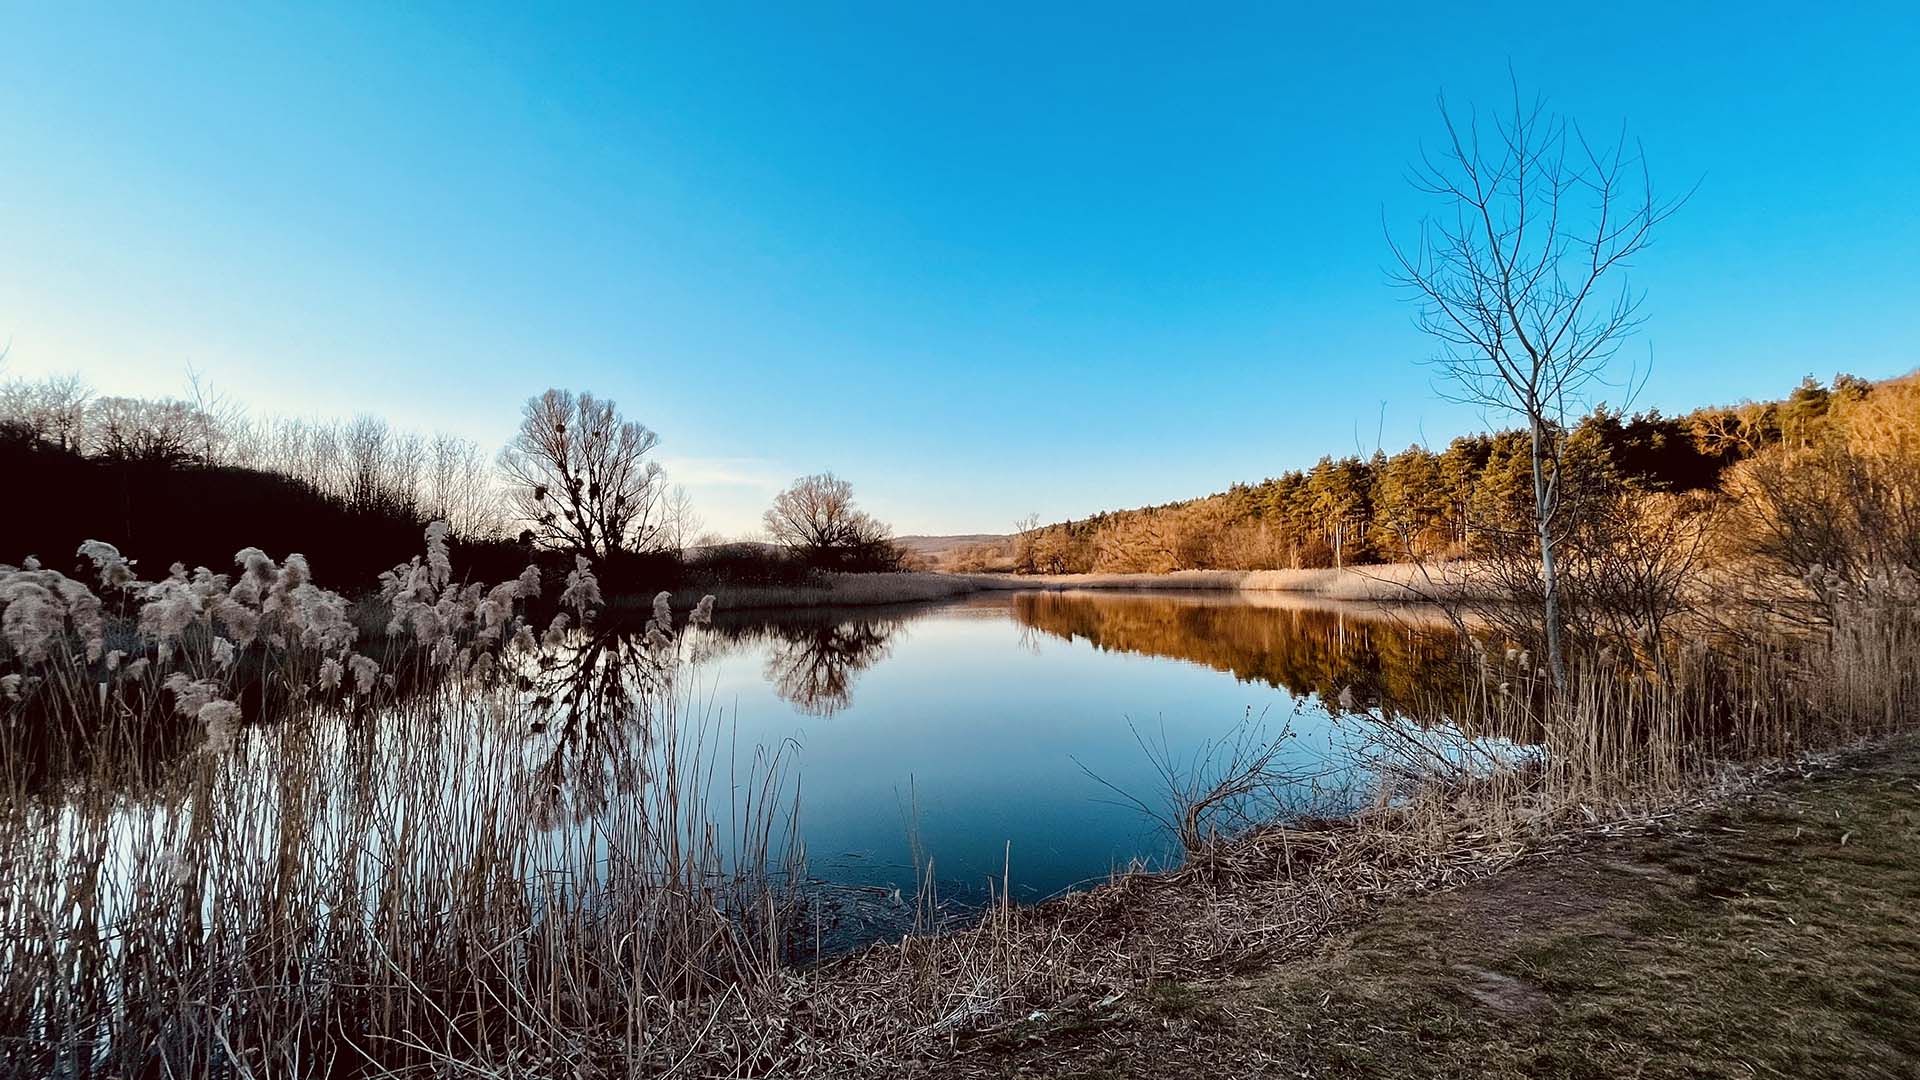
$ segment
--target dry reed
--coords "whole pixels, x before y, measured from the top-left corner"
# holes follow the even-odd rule
[[[1446,564],[1424,567],[1413,564],[1386,564],[1338,569],[1269,570],[1249,571],[1199,570],[1154,574],[1086,574],[1032,575],[913,572],[864,574],[825,572],[806,585],[716,586],[709,590],[726,610],[882,605],[946,599],[980,592],[1093,590],[1184,590],[1299,594],[1335,600],[1394,602],[1432,601],[1458,598],[1477,588],[1466,564]],[[675,605],[683,605],[699,598],[693,591],[674,594]]]

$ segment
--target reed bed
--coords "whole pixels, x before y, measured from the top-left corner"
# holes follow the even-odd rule
[[[1029,575],[922,572],[876,573],[820,573],[810,583],[791,585],[714,586],[709,590],[726,610],[882,605],[947,599],[981,592],[1094,590],[1189,590],[1252,593],[1292,593],[1334,600],[1390,602],[1428,602],[1463,598],[1479,588],[1467,564],[1422,565],[1399,563],[1334,569],[1235,571],[1197,570],[1166,573]],[[684,591],[674,594],[674,603],[681,607],[699,600],[699,593]]]
[[[0,568],[5,630],[0,665],[0,1074],[60,1077],[381,1075],[570,1062],[590,1032],[626,1031],[630,1060],[667,1067],[729,999],[784,967],[801,847],[791,829],[797,796],[783,746],[737,752],[719,715],[689,692],[675,615],[662,595],[643,634],[594,634],[598,587],[585,563],[568,576],[544,633],[533,630],[537,572],[492,588],[454,582],[442,525],[427,531],[428,551],[385,578],[386,625],[365,640],[340,597],[311,586],[303,559],[241,552],[241,578],[176,567],[164,581],[142,582],[116,551],[97,545],[101,591],[36,564]],[[705,622],[711,600],[683,620]]]
[[[792,839],[792,783],[778,754],[729,763],[720,727],[668,690],[654,691],[641,723],[589,731],[560,724],[527,738],[550,710],[510,694],[421,697],[362,725],[322,713],[249,728],[226,753],[196,753],[153,788],[132,792],[83,781],[60,799],[15,797],[0,835],[0,861],[10,869],[0,903],[0,1061],[22,1076],[377,1074],[450,1062],[559,1062],[573,1056],[581,1032],[630,1030],[634,1061],[664,1060],[694,1039],[689,1025],[732,987],[762,979],[782,965]]]

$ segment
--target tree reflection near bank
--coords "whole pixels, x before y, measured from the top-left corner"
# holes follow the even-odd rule
[[[1012,597],[1012,615],[1021,625],[1067,641],[1084,640],[1097,649],[1184,660],[1300,695],[1314,695],[1330,710],[1351,711],[1456,694],[1462,682],[1460,635],[1438,615],[1415,609],[1306,604],[1297,602],[1251,602],[1244,596],[1035,592]]]
[[[857,677],[889,655],[911,618],[931,609],[890,607],[867,609],[808,609],[767,614],[718,615],[695,650],[705,660],[757,647],[765,649],[764,676],[778,697],[805,715],[830,718],[851,706]]]

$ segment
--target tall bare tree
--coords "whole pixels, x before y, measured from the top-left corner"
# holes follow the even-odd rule
[[[702,520],[695,508],[692,498],[683,485],[675,484],[664,501],[661,513],[662,547],[684,555],[690,547],[694,546],[703,524]]]
[[[620,552],[653,551],[665,541],[662,505],[667,489],[659,464],[646,460],[659,438],[642,424],[621,418],[613,401],[551,388],[525,404],[520,430],[501,456],[501,467],[509,486],[508,498],[516,516],[530,523],[529,532],[536,543],[581,554],[598,561]]]
[[[189,365],[187,404],[191,406],[190,417],[194,455],[201,466],[208,468],[231,464],[241,435],[248,426],[244,408],[217,389],[204,374]]]
[[[1446,143],[1410,169],[1410,183],[1442,205],[1422,223],[1416,242],[1387,239],[1398,265],[1395,280],[1419,306],[1418,325],[1440,344],[1435,360],[1462,401],[1522,418],[1531,437],[1533,528],[1542,581],[1542,634],[1555,687],[1564,687],[1566,675],[1557,551],[1562,543],[1562,465],[1570,411],[1583,406],[1585,394],[1606,372],[1624,341],[1640,325],[1643,294],[1631,290],[1624,273],[1633,256],[1648,247],[1655,229],[1685,201],[1658,199],[1639,145],[1628,141],[1624,126],[1611,142],[1590,141],[1577,125],[1547,110],[1543,101],[1524,102],[1516,84],[1510,105],[1485,126],[1471,112],[1463,126],[1441,100]]]

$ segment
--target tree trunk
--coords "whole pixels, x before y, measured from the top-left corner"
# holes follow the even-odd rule
[[[1548,478],[1542,435],[1543,422],[1537,414],[1530,417],[1530,446],[1534,490],[1535,522],[1540,552],[1543,592],[1543,625],[1551,685],[1556,695],[1564,691],[1567,677],[1562,643],[1559,595],[1552,529],[1552,521],[1559,494],[1555,487],[1559,479],[1558,474]]]

